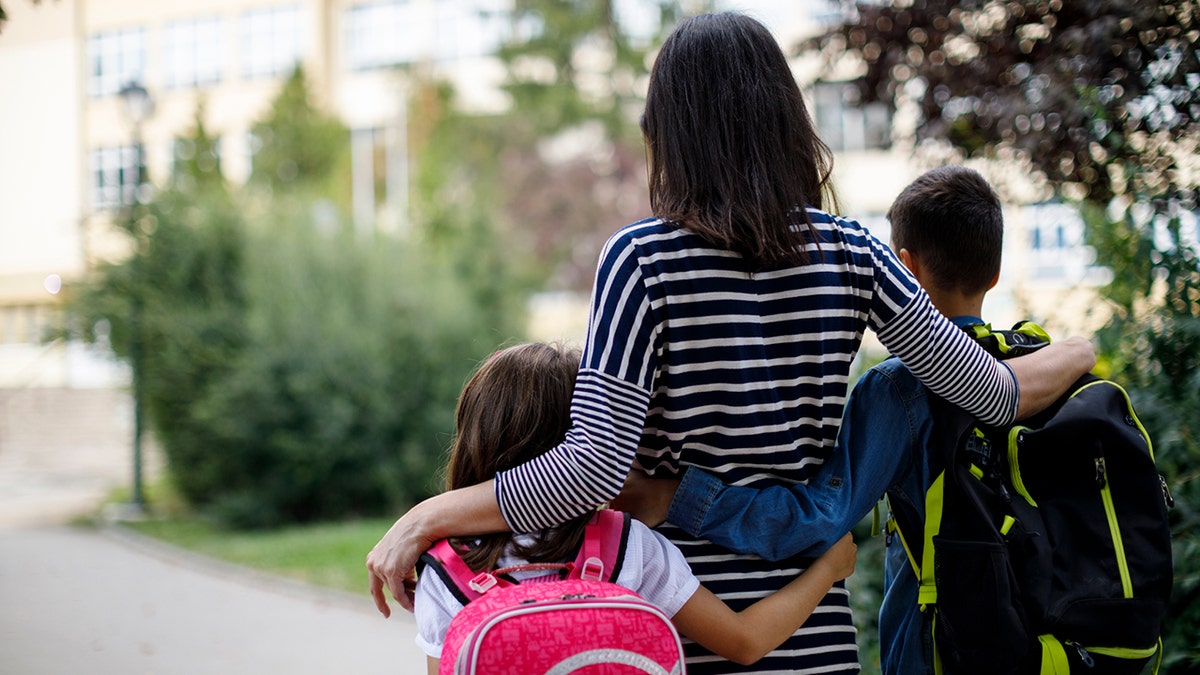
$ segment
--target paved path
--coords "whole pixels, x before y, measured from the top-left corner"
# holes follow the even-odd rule
[[[187,553],[117,527],[85,528],[66,524],[80,516],[94,514],[112,488],[128,483],[129,453],[121,444],[30,438],[18,443],[11,432],[0,446],[0,675],[328,675],[419,675],[425,673],[425,659],[414,643],[415,623],[402,609],[385,621],[367,596],[323,590]],[[149,461],[151,474],[159,462]]]
[[[97,530],[65,527],[0,529],[0,671],[6,675],[110,674],[221,675],[415,674],[424,673],[424,656],[413,643],[415,628],[411,616],[401,611],[384,621],[366,597],[320,590],[192,556],[119,530]]]

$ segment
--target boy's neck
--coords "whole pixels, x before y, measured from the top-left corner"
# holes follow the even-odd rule
[[[931,285],[926,290],[932,302],[939,312],[949,318],[964,316],[982,317],[982,304],[986,293],[966,294],[956,291],[936,288]]]

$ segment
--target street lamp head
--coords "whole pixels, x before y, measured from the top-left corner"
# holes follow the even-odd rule
[[[154,102],[146,88],[136,81],[131,81],[124,85],[119,92],[129,119],[134,126],[138,127],[148,119],[154,110]]]

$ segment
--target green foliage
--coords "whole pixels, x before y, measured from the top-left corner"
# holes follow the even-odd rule
[[[101,266],[89,282],[78,289],[69,310],[82,336],[97,340],[106,324],[113,349],[139,373],[146,417],[165,454],[170,481],[190,504],[227,525],[250,528],[397,512],[402,506],[438,490],[432,479],[450,435],[456,398],[472,366],[496,345],[519,336],[523,318],[508,249],[496,246],[489,219],[478,209],[444,211],[432,227],[452,234],[400,239],[356,233],[344,224],[336,199],[336,161],[345,154],[348,135],[308,105],[301,75],[285,86],[266,121],[255,128],[264,141],[255,168],[294,162],[298,172],[256,172],[248,190],[230,191],[220,175],[201,111],[169,187],[148,203],[131,206],[116,221],[130,241],[130,257]]]
[[[205,456],[207,501],[222,520],[246,527],[380,513],[435,490],[428,480],[439,460],[437,452],[453,427],[452,413],[458,390],[475,361],[499,341],[493,329],[483,323],[470,289],[448,269],[427,263],[421,251],[388,240],[360,241],[345,235],[321,235],[294,214],[287,214],[252,238],[249,258],[258,262],[248,271],[249,335],[247,352],[223,383],[193,414],[218,440]]]
[[[1104,364],[1111,376],[1127,385],[1139,416],[1152,437],[1157,464],[1173,493],[1176,507],[1171,511],[1175,580],[1164,637],[1166,672],[1187,672],[1200,666],[1200,649],[1194,638],[1200,631],[1200,415],[1200,278],[1200,263],[1195,235],[1180,237],[1185,228],[1178,217],[1160,216],[1147,209],[1132,209],[1121,215],[1091,213],[1089,235],[1098,253],[1098,261],[1112,268],[1115,276],[1105,291],[1113,310],[1112,319],[1097,335]]]
[[[203,99],[198,103],[194,116],[194,124],[191,133],[184,137],[176,140],[174,151],[175,159],[168,185],[174,190],[185,193],[227,193],[226,187],[220,164],[220,157],[216,138],[209,133],[204,122],[206,105]]]
[[[1200,4],[1194,0],[1160,3],[1131,0],[1037,0],[991,1],[916,0],[902,3],[853,2],[846,21],[803,45],[803,50],[822,54],[832,64],[848,59],[859,61],[865,74],[857,81],[863,102],[914,103],[918,112],[917,139],[933,142],[948,141],[970,156],[1018,157],[1068,197],[1106,204],[1115,196],[1128,195],[1131,201],[1156,199],[1180,201],[1186,208],[1196,208],[1196,187],[1187,166],[1195,154],[1200,128],[1200,84],[1194,79],[1200,70]]]
[[[314,106],[304,71],[297,67],[283,85],[266,116],[252,128],[256,146],[253,157],[250,185],[267,191],[269,195],[279,195],[318,193],[333,197],[340,205],[348,202],[349,186],[349,134],[341,122]]]
[[[509,250],[521,251],[525,281],[535,287],[584,292],[590,288],[596,257],[606,237],[619,227],[649,215],[644,157],[637,120],[644,103],[644,91],[653,41],[671,28],[679,15],[678,2],[652,2],[658,9],[657,35],[632,36],[613,3],[606,0],[518,0],[511,9],[515,36],[497,52],[506,70],[505,89],[513,99],[510,112],[492,119],[477,119],[465,125],[451,115],[442,117],[444,131],[472,128],[473,132],[436,143],[442,148],[463,148],[470,157],[483,150],[480,162],[461,162],[487,181],[486,218]],[[439,185],[461,196],[481,187],[462,174]],[[466,202],[460,198],[440,203],[460,206]]]
[[[513,98],[515,106],[540,134],[553,134],[591,119],[601,121],[610,138],[632,140],[639,136],[631,121],[640,110],[642,79],[648,74],[647,59],[650,43],[639,44],[630,38],[627,27],[620,26],[615,4],[609,0],[515,0],[512,12],[513,25],[519,26],[519,36],[497,52],[509,72],[506,89]],[[659,36],[677,20],[679,10],[676,2],[655,2],[659,9]]]

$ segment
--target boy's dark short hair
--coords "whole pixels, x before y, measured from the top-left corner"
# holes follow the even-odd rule
[[[907,249],[918,257],[938,287],[968,293],[985,292],[1000,268],[1003,239],[1003,218],[1000,200],[989,184],[977,171],[961,166],[945,166],[928,171],[903,190],[889,209],[887,216],[892,226],[891,242],[893,250]]]

